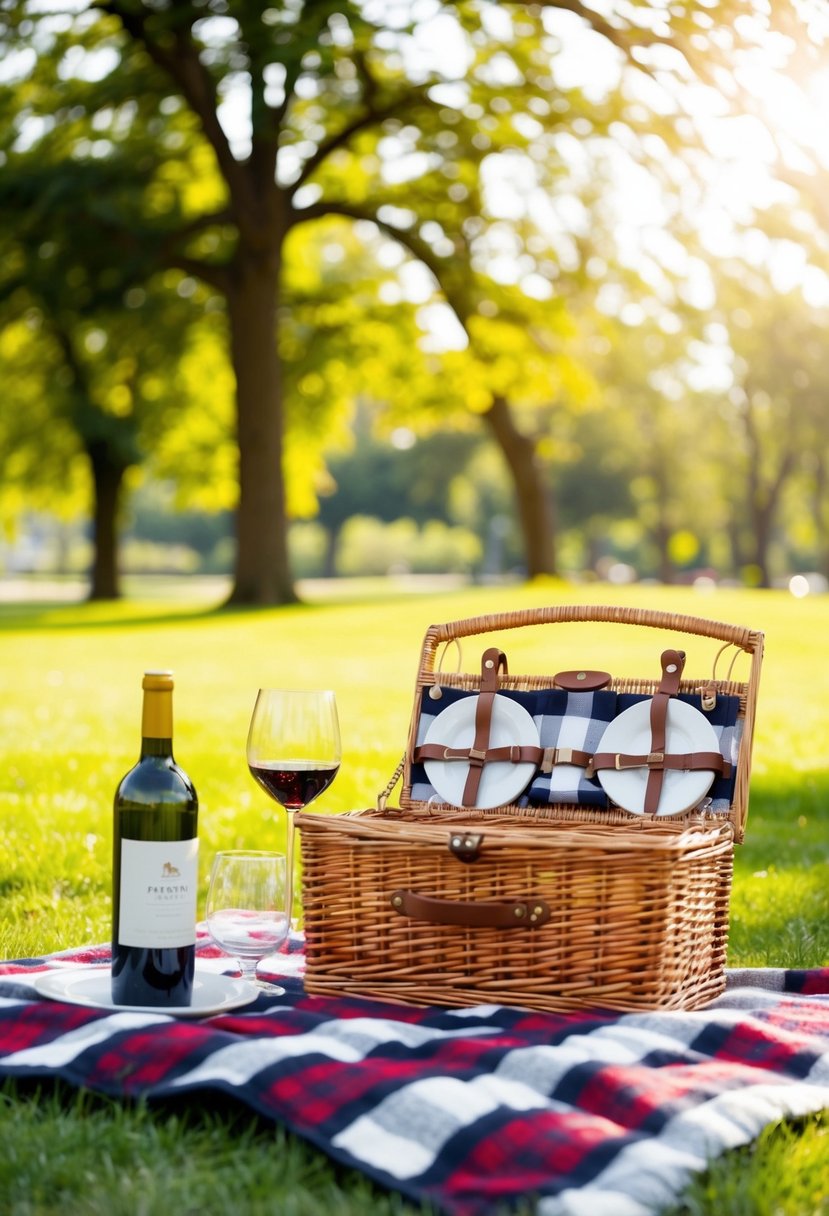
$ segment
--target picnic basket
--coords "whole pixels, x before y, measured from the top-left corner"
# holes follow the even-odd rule
[[[308,992],[327,995],[358,994],[387,1001],[454,1006],[495,1003],[559,1012],[594,1007],[622,1010],[698,1008],[724,989],[729,906],[735,843],[743,840],[747,815],[752,740],[763,645],[761,632],[691,616],[626,607],[556,606],[476,617],[432,626],[425,635],[416,678],[414,707],[404,759],[374,808],[334,815],[305,811],[294,816],[301,837]],[[675,681],[674,693],[703,707],[733,706],[733,765],[725,803],[708,800],[679,814],[630,814],[622,809],[552,801],[545,805],[526,805],[526,799],[484,809],[449,804],[424,793],[417,759],[423,750],[423,718],[431,698],[481,694],[487,670],[442,672],[447,649],[477,635],[492,634],[506,649],[528,628],[580,624],[624,626],[638,656],[647,630],[657,630],[670,645],[691,637],[713,652],[710,664]],[[545,655],[560,657],[553,628],[543,639],[546,674],[510,675],[506,662],[496,671],[503,694],[537,696],[549,689],[555,665]],[[607,693],[655,703],[660,686],[657,641],[655,669],[641,676],[608,677]],[[747,679],[731,679],[735,658],[749,656]],[[586,658],[590,629],[579,631],[578,659]],[[403,783],[398,807],[387,802],[399,776]],[[716,670],[724,650],[731,660],[723,679]]]

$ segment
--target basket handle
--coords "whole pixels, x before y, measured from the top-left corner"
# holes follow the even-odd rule
[[[438,924],[477,928],[535,928],[545,923],[551,916],[549,905],[543,900],[535,897],[509,902],[483,901],[455,901],[420,895],[411,891],[399,889],[393,892],[389,898],[390,905],[399,915]]]
[[[632,607],[560,605],[467,618],[431,626],[425,635],[422,671],[433,671],[436,652],[443,643],[470,636],[502,630],[543,624],[586,622],[641,626],[714,638],[736,646],[752,655],[762,647],[763,634],[747,628],[688,615]]]
[[[434,685],[436,655],[442,645],[465,637],[511,629],[549,624],[587,622],[649,627],[670,632],[708,637],[738,648],[752,656],[746,688],[744,726],[733,801],[736,842],[743,841],[748,810],[748,788],[756,702],[763,655],[764,633],[743,627],[692,616],[642,608],[595,605],[589,606],[559,605],[468,618],[430,626],[425,635],[421,652],[416,687],[416,700],[424,687]],[[412,719],[409,746],[410,753],[415,745],[414,732],[418,718],[417,712]]]

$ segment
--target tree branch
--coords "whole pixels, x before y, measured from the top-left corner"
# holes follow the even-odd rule
[[[436,255],[430,245],[415,233],[399,228],[378,217],[375,211],[354,204],[321,201],[306,208],[292,211],[291,226],[333,215],[372,223],[405,248],[430,271],[448,304],[454,311],[459,322],[466,332],[468,319],[472,310],[468,300],[464,298],[464,293],[447,281],[448,262]]]
[[[320,144],[315,152],[304,165],[299,178],[291,191],[291,195],[302,186],[325,159],[335,150],[346,145],[354,134],[368,127],[382,122],[410,105],[418,94],[418,90],[411,91],[404,96],[400,96],[385,106],[378,106],[376,102],[378,86],[368,67],[365,54],[358,50],[354,50],[353,59],[363,84],[364,113]]]
[[[133,41],[143,46],[150,58],[177,86],[199,120],[205,135],[216,156],[220,170],[233,197],[245,192],[245,179],[242,167],[233,155],[226,135],[218,119],[216,90],[212,79],[200,59],[192,39],[179,28],[174,31],[175,51],[167,49],[151,36],[147,29],[147,14],[136,11],[119,0],[98,0],[97,7],[117,18]]]
[[[633,45],[644,46],[663,45],[681,51],[676,42],[671,38],[637,26],[620,27],[613,24],[580,0],[536,0],[539,8],[559,9],[571,12],[582,18],[593,30],[606,38],[619,49],[637,66],[642,67],[632,57]]]
[[[213,227],[233,223],[233,214],[229,208],[224,208],[216,212],[204,214],[196,217],[175,231],[172,238],[178,241],[185,240],[206,230]]]
[[[181,270],[185,273],[202,280],[215,288],[224,295],[228,294],[231,284],[230,270],[225,266],[214,264],[182,254],[172,252],[163,259],[164,265]]]
[[[382,108],[369,107],[364,113],[322,142],[304,164],[297,182],[288,190],[291,198],[333,151],[346,145],[355,134],[366,128],[380,123],[404,109],[411,103],[411,96],[398,98],[388,105]]]

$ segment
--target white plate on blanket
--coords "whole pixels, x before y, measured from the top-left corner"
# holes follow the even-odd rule
[[[248,1005],[256,999],[260,990],[249,982],[236,977],[213,973],[196,967],[191,1005],[174,1007],[119,1005],[113,1003],[111,995],[111,968],[99,967],[69,967],[41,973],[26,978],[41,996],[64,1002],[108,1010],[147,1013],[193,1018],[209,1016]]]
[[[699,710],[685,702],[670,698],[667,709],[666,732],[666,752],[680,754],[701,751],[720,752],[719,740],[711,724]],[[641,755],[651,751],[651,730],[650,721],[651,699],[637,703],[621,713],[608,725],[595,751]],[[666,770],[655,815],[662,816],[679,814],[696,806],[708,791],[716,775],[713,770],[686,771]],[[608,797],[622,809],[635,814],[643,814],[649,772],[647,768],[598,770],[597,776]]]
[[[535,773],[536,765],[532,763],[493,762],[484,764],[475,803],[476,808],[492,808],[512,802],[523,792]],[[532,717],[522,706],[506,697],[494,695],[489,747],[512,746],[539,746],[539,734]],[[474,743],[477,696],[469,696],[450,705],[439,714],[429,726],[424,742],[454,748],[470,748]],[[427,760],[424,764],[429,781],[441,799],[454,806],[462,806],[463,793],[470,765],[462,760],[449,761]]]

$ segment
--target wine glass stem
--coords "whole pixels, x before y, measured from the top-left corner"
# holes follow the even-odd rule
[[[294,888],[294,816],[292,810],[287,810],[286,839],[286,911],[290,928],[294,926],[293,906]]]

